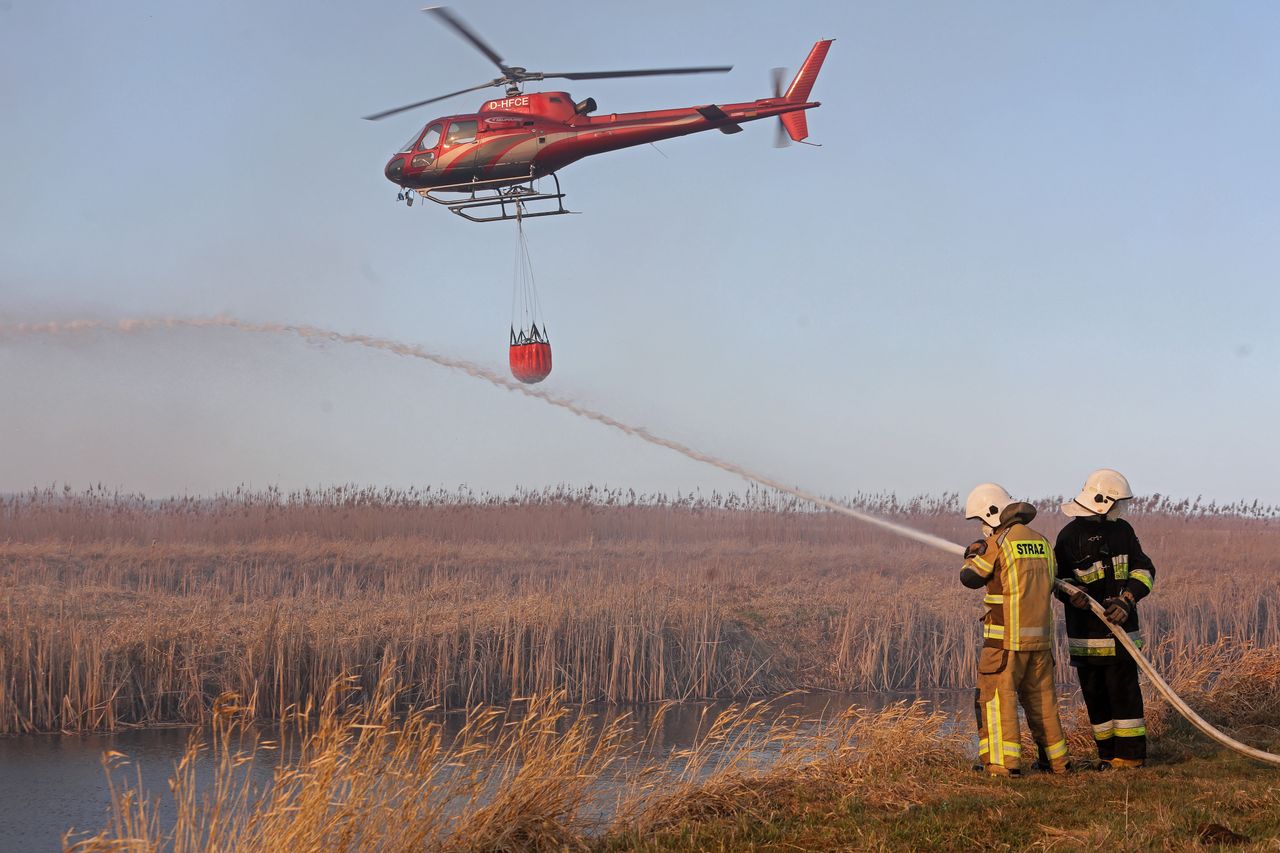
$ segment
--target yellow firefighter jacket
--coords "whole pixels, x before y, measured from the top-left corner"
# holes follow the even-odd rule
[[[1022,522],[1031,518],[1019,515],[984,539],[985,550],[966,559],[962,572],[970,571],[987,582],[984,603],[987,607],[983,620],[984,646],[1017,651],[1049,650],[1053,647],[1052,611],[1050,605],[1053,597],[1056,563],[1053,548],[1045,537]]]

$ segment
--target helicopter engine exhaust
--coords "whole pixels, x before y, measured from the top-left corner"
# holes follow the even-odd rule
[[[575,113],[579,115],[587,115],[595,111],[598,107],[594,98],[589,97],[575,104]]]

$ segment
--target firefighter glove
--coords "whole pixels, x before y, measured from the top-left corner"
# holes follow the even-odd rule
[[[1069,593],[1068,600],[1072,607],[1080,609],[1088,609],[1088,597],[1086,591],[1082,588],[1071,584],[1070,589],[1073,590]]]
[[[987,547],[985,540],[977,540],[970,544],[966,549],[963,557],[967,560],[985,553]]]
[[[1107,620],[1115,624],[1123,624],[1128,618],[1132,611],[1132,605],[1130,601],[1122,597],[1118,596],[1106,599],[1103,603]]]

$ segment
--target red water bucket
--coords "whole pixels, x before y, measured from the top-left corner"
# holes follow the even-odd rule
[[[509,363],[512,376],[525,384],[533,384],[543,381],[552,371],[552,356],[550,343],[541,342],[512,344],[509,349]]]

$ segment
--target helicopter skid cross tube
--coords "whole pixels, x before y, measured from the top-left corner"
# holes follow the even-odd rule
[[[531,174],[517,179],[492,179],[417,189],[419,195],[445,207],[455,214],[474,222],[488,222],[517,220],[516,205],[522,206],[532,202],[555,200],[555,209],[530,211],[522,209],[518,216],[525,218],[570,214],[575,212],[563,207],[563,194],[557,175],[553,174],[540,176]],[[532,185],[539,177],[549,177],[555,182],[555,192],[541,192]],[[500,208],[500,214],[495,216],[473,216],[467,211],[496,206]],[[436,193],[469,193],[470,197],[462,200],[438,197]],[[493,195],[476,195],[492,191]]]

